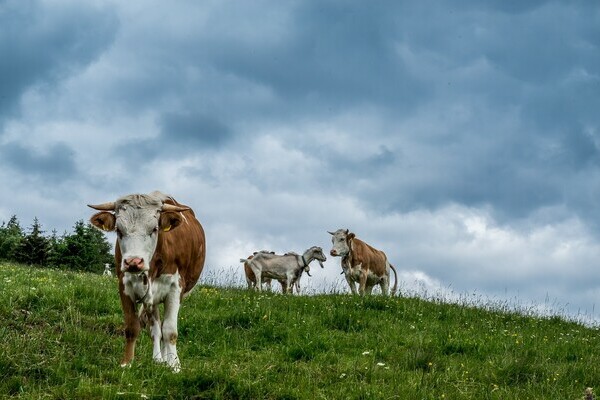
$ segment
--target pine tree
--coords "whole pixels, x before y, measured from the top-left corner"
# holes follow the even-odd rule
[[[61,254],[59,258],[60,265],[70,269],[94,272],[102,272],[104,268],[104,264],[112,262],[111,247],[104,235],[90,224],[86,224],[81,220],[75,223],[74,230],[74,234],[65,236],[61,248]]]
[[[35,217],[29,233],[23,237],[18,246],[15,255],[16,261],[30,265],[39,265],[44,266],[47,262],[49,250],[49,241],[43,234],[38,218]]]
[[[23,239],[23,231],[19,223],[17,216],[13,215],[7,223],[3,223],[0,227],[0,259],[11,261],[16,261],[16,253],[20,243]]]
[[[58,267],[61,265],[60,259],[64,253],[64,239],[68,233],[64,232],[62,236],[58,236],[56,229],[52,229],[52,235],[48,239],[49,246],[48,253],[48,257],[47,262],[49,266]]]

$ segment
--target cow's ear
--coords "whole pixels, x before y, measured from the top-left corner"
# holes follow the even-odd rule
[[[347,240],[348,242],[355,238],[355,234],[353,233],[348,233],[347,238]]]
[[[168,212],[161,212],[159,224],[160,229],[167,232],[179,226],[182,220],[181,214],[178,212],[166,211]]]
[[[90,219],[90,223],[99,229],[106,231],[111,231],[115,230],[116,218],[113,213],[105,211],[99,212],[93,215]]]

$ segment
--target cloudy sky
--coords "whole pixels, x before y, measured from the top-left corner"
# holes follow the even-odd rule
[[[37,216],[45,229],[70,230],[76,221],[92,215],[86,204],[111,201],[124,194],[162,190],[194,208],[206,230],[208,250],[206,273],[214,276],[240,271],[238,259],[258,249],[301,252],[314,244],[330,250],[329,230],[345,228],[386,253],[401,273],[402,289],[481,294],[497,300],[514,299],[600,316],[600,171],[600,6],[595,2],[566,2],[537,0],[377,1],[169,1],[0,0],[0,222],[16,214],[25,227]],[[312,287],[345,288],[338,259],[329,259],[324,271],[313,265]]]

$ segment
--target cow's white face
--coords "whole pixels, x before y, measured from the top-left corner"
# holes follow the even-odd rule
[[[150,195],[130,195],[121,198],[114,202],[90,207],[104,211],[93,215],[90,220],[92,224],[101,229],[108,231],[116,230],[117,240],[122,256],[120,268],[122,272],[138,273],[150,270],[150,263],[156,249],[160,230],[168,231],[180,224],[182,219],[180,212],[190,208],[163,204],[163,199]]]
[[[121,270],[125,272],[139,272],[148,271],[150,267],[150,262],[156,249],[158,237],[160,218],[162,203],[140,207],[128,204],[121,204],[117,203],[115,214],[115,229],[117,234],[117,238],[122,255]]]
[[[343,257],[347,256],[350,252],[351,248],[351,240],[354,238],[354,234],[349,232],[347,229],[339,229],[334,232],[329,232],[332,236],[332,244],[333,246],[330,252],[331,256],[338,256]]]

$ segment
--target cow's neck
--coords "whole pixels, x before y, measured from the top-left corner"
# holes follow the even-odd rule
[[[348,243],[349,249],[349,251],[347,255],[342,257],[342,264],[348,266],[346,267],[352,269],[352,265],[354,261],[354,259],[352,241],[350,241],[349,245]]]
[[[144,285],[147,286],[146,290],[143,296],[135,301],[138,303],[143,303],[147,298],[151,290],[151,279],[149,278],[149,274],[145,272],[142,272],[142,277]]]

